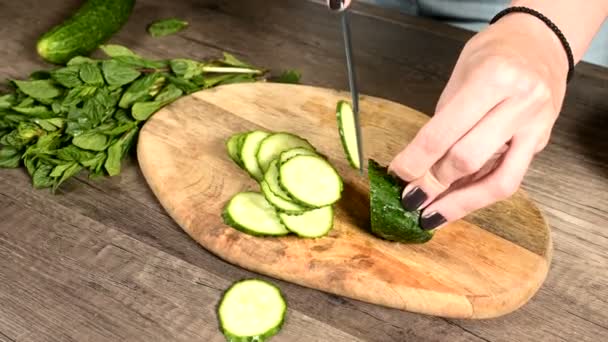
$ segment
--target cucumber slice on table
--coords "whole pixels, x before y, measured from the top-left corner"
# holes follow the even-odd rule
[[[290,233],[283,225],[278,216],[276,209],[266,200],[265,196],[259,193],[250,191],[246,191],[235,194],[225,208],[223,214],[224,223],[236,229],[251,235],[262,236],[281,236]]]
[[[330,206],[320,208],[311,210],[298,215],[292,215],[285,213],[279,213],[279,218],[287,229],[301,237],[314,238],[325,236],[333,228],[334,209]]]
[[[265,281],[256,279],[247,279],[235,283],[226,291],[221,300],[218,309],[218,313],[221,329],[228,341],[263,342],[275,335],[280,331],[285,320],[287,304],[279,288]]]
[[[251,176],[258,181],[262,180],[263,174],[260,168],[256,157],[261,141],[265,138],[271,134],[264,131],[257,130],[248,133],[244,139],[243,144],[240,151],[240,158],[242,161],[245,168]]]
[[[336,113],[338,125],[338,128],[342,144],[344,150],[350,165],[354,168],[359,169],[361,164],[358,152],[358,144],[356,128],[353,109],[349,103],[345,101],[339,101],[337,105]]]
[[[260,182],[260,186],[263,194],[266,198],[266,200],[278,210],[282,212],[293,214],[299,214],[304,212],[309,209],[296,203],[282,198],[273,193],[264,179],[263,181]]]
[[[279,172],[279,182],[281,187],[297,202],[307,206],[317,208],[333,204],[340,199],[343,188],[343,181],[338,173],[331,164],[320,156],[304,155],[298,155],[281,164]]]
[[[401,204],[401,197],[405,184],[399,179],[388,174],[386,167],[379,165],[375,160],[368,160],[368,176],[370,184],[370,207],[371,229],[374,234],[387,240],[406,243],[423,243],[429,241],[432,237],[434,233],[422,229],[419,225],[420,211],[406,211]]]
[[[268,136],[261,142],[257,154],[257,158],[261,171],[265,172],[268,168],[271,161],[277,158],[283,152],[298,147],[303,147],[314,151],[315,149],[309,142],[302,138],[290,133],[278,132],[280,133],[274,133]]]
[[[246,134],[233,134],[226,142],[226,147],[230,158],[240,167],[244,167],[241,159],[240,158],[240,148],[242,144],[243,139]]]
[[[279,157],[278,160],[279,165],[292,158],[298,155],[318,155],[318,153],[314,151],[307,148],[299,147],[295,148],[282,152]]]

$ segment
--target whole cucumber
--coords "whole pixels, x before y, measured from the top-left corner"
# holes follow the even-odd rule
[[[86,56],[107,40],[127,22],[134,6],[135,0],[87,0],[71,17],[41,36],[37,43],[38,54],[46,61],[57,64],[64,64],[72,58],[79,55]]]

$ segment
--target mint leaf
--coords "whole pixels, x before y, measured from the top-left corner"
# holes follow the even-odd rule
[[[201,87],[194,83],[190,80],[185,80],[185,79],[169,75],[167,78],[170,82],[181,90],[186,94],[190,94],[199,90],[200,90]]]
[[[63,174],[60,179],[56,180],[55,181],[52,188],[52,191],[55,192],[60,185],[70,178],[74,176],[79,173],[82,169],[82,165],[81,167],[78,163],[73,163],[63,171]]]
[[[167,18],[169,19],[164,19],[154,22],[148,26],[148,32],[151,36],[156,37],[160,37],[170,35],[179,32],[188,27],[188,22],[180,19],[174,18]]]
[[[170,61],[170,66],[173,73],[180,77],[184,79],[190,79],[195,76],[201,74],[203,70],[202,69],[200,63],[193,60],[187,59],[174,59]]]
[[[13,94],[6,94],[0,96],[0,110],[7,109],[11,107],[15,104],[16,100],[16,96]]]
[[[86,132],[77,136],[72,139],[72,143],[76,146],[86,150],[99,151],[103,151],[106,147],[108,140],[107,136],[100,133],[92,132]]]
[[[87,57],[81,56],[76,56],[69,60],[66,65],[68,66],[72,66],[79,65],[87,63],[96,63],[96,60]]]
[[[168,67],[168,62],[164,61],[156,61],[145,59],[139,57],[133,56],[128,56],[119,56],[113,57],[113,59],[126,65],[133,67],[141,68],[156,69],[162,69]]]
[[[133,82],[122,96],[119,103],[119,107],[127,109],[136,102],[142,101],[146,101],[155,95],[166,79],[158,73],[152,73],[154,74],[149,74]]]
[[[54,70],[51,74],[52,79],[63,86],[67,88],[73,88],[82,85],[82,82],[79,76],[80,68],[74,65],[73,66],[69,66]]]
[[[21,91],[25,94],[35,99],[40,100],[46,100],[55,98],[62,94],[62,90],[58,87],[50,80],[42,80],[26,81],[14,80],[13,82],[18,88]]]
[[[32,176],[33,186],[37,189],[45,188],[53,186],[53,179],[49,176],[53,169],[53,166],[48,164],[40,164],[33,172]]]
[[[134,104],[132,108],[132,116],[137,120],[143,121],[147,119],[161,108],[179,98],[183,93],[179,88],[172,84],[170,84],[164,88],[162,92],[161,92],[156,96],[154,101],[146,102],[139,102]]]
[[[21,154],[19,150],[13,147],[6,146],[4,147],[0,147],[0,168],[17,168],[19,165],[21,157]]]
[[[61,177],[67,169],[71,167],[74,163],[66,163],[64,164],[60,164],[54,167],[50,174],[49,173],[49,177],[53,177],[53,178],[57,177]]]
[[[42,118],[48,118],[53,116],[54,114],[52,110],[45,106],[35,106],[31,107],[13,107],[12,109],[17,112],[23,114],[30,116]]]
[[[115,60],[107,60],[102,63],[102,69],[105,79],[109,85],[114,86],[122,86],[132,82],[139,77],[141,73],[132,67],[122,63]]]
[[[55,151],[56,157],[62,160],[67,161],[78,161],[80,162],[84,161],[89,160],[95,157],[95,153],[80,148],[72,144]]]
[[[282,74],[275,78],[270,80],[273,82],[279,83],[283,83],[298,84],[300,80],[301,76],[301,75],[298,71],[292,70],[287,70],[282,73]]]
[[[80,66],[80,70],[79,74],[81,79],[86,83],[95,86],[104,86],[104,81],[100,68],[95,64],[89,63],[85,63]]]
[[[108,150],[108,155],[107,159],[105,163],[105,168],[110,176],[114,176],[120,173],[121,167],[121,161],[130,147],[133,142],[137,132],[139,128],[135,127],[133,129],[127,132],[111,145]]]
[[[115,44],[104,44],[106,45],[101,45],[100,48],[104,53],[110,57],[127,56],[141,58],[140,56],[128,48],[124,46]]]
[[[240,67],[248,68],[252,68],[254,67],[240,60],[233,55],[226,52],[223,53],[224,59],[220,61],[222,63],[229,66]]]

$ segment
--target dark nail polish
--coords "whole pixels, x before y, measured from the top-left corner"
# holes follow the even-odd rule
[[[430,230],[435,228],[445,223],[446,219],[442,215],[437,212],[434,212],[429,215],[425,215],[420,218],[420,223],[421,227],[425,230]]]
[[[330,9],[335,10],[339,10],[342,8],[343,4],[343,0],[330,0],[329,3]]]
[[[428,197],[426,193],[418,187],[416,187],[411,190],[403,197],[402,202],[403,207],[408,211],[415,211],[426,201]]]

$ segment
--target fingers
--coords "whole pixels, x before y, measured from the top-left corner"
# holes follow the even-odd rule
[[[423,210],[420,222],[423,229],[434,229],[444,224],[461,218],[474,211],[510,196],[517,190],[535,153],[538,143],[533,135],[522,133],[512,139],[510,147],[504,155],[499,166],[486,176],[474,182],[449,192]]]
[[[480,78],[470,78],[448,99],[442,100],[442,105],[428,123],[422,127],[414,138],[393,160],[389,166],[389,170],[405,181],[410,182],[424,176],[430,168],[434,164],[489,111],[506,98],[506,92],[492,89],[483,83]],[[433,178],[428,178],[429,185],[433,182]],[[453,82],[460,82],[456,78]]]

